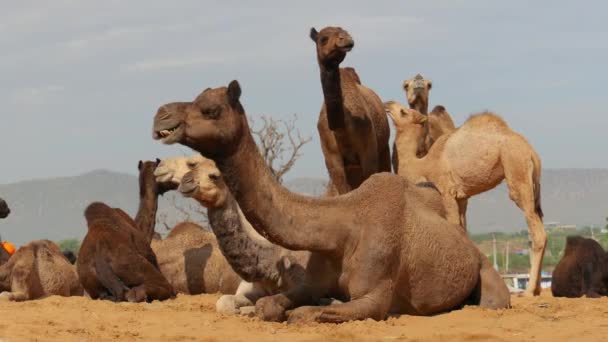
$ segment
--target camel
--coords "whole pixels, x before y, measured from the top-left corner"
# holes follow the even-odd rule
[[[411,181],[427,180],[434,183],[442,195],[449,222],[460,225],[466,232],[466,211],[468,198],[492,189],[506,179],[510,193],[510,197],[525,214],[532,243],[530,282],[525,295],[536,295],[540,293],[540,272],[547,239],[542,219],[540,179],[541,171],[541,163],[540,158],[525,138],[511,130],[502,118],[492,113],[486,112],[472,116],[457,130],[441,137],[432,147],[424,158],[416,158],[416,152],[424,137],[424,123],[427,117],[413,109],[407,109],[398,103],[391,101],[386,103],[386,109],[394,124],[397,132],[395,140],[399,148],[399,175]]]
[[[74,265],[76,261],[76,256],[73,251],[67,250],[65,250],[61,252],[71,264]]]
[[[138,210],[134,219],[135,226],[139,228],[145,236],[149,244],[152,240],[155,232],[156,216],[158,205],[158,196],[170,190],[175,190],[174,184],[165,182],[165,183],[156,182],[154,172],[161,161],[157,157],[156,161],[139,161],[138,165],[139,175],[140,202]]]
[[[429,148],[434,142],[438,140],[440,136],[450,133],[456,130],[456,128],[451,117],[444,107],[440,105],[434,107],[432,111],[428,115],[428,126],[429,130],[428,135],[430,141]]]
[[[2,219],[6,218],[10,214],[10,210],[5,200],[1,198],[0,199],[0,219]]]
[[[244,109],[240,102],[241,89],[238,81],[232,81],[228,86],[205,90],[191,102],[173,102],[161,106],[154,117],[153,138],[168,144],[180,143],[215,161],[230,192],[236,200],[244,215],[254,228],[271,242],[292,250],[313,252],[306,268],[312,279],[284,293],[261,298],[256,304],[256,313],[263,318],[281,317],[289,309],[288,322],[341,322],[371,318],[378,320],[385,319],[389,313],[429,315],[458,308],[467,303],[489,308],[504,308],[509,306],[508,289],[496,271],[492,269],[475,246],[457,226],[448,222],[432,209],[416,200],[416,193],[421,189],[399,176],[388,173],[374,174],[353,191],[336,197],[316,198],[292,193],[275,180],[259,152],[250,131]],[[335,298],[345,303],[326,306],[313,306],[321,296]]]
[[[354,47],[354,42],[348,32],[338,27],[327,27],[318,32],[313,27],[310,32],[310,38],[315,41],[324,99],[317,126],[321,140],[322,149],[330,178],[331,186],[327,194],[343,194],[357,188],[371,175],[378,172],[391,171],[389,141],[390,132],[388,122],[382,110],[382,102],[374,91],[362,85],[354,68],[339,68],[347,53]]]
[[[214,234],[191,222],[183,222],[176,225],[165,239],[152,241],[151,246],[156,255],[160,271],[172,286],[175,292],[192,295],[204,293],[211,293],[234,294],[242,280],[232,269],[219,250]]]
[[[134,221],[122,210],[110,207],[103,203],[95,202],[86,207],[84,215],[87,221],[88,231],[82,243],[77,260],[77,269],[80,280],[84,288],[92,299],[109,299],[115,301],[122,301],[137,302],[168,299],[174,294],[171,286],[159,270],[155,254],[150,247],[150,243],[147,238],[135,225]]]
[[[608,295],[608,255],[597,241],[579,236],[568,236],[563,256],[553,271],[551,288],[554,297],[567,297],[574,298],[584,296],[594,298]]]
[[[284,291],[304,281],[305,275],[303,270],[310,256],[310,252],[294,252],[272,244],[258,234],[244,217],[238,206],[222,180],[221,175],[214,162],[199,155],[188,157],[177,157],[163,160],[155,172],[158,181],[172,181],[180,184],[178,189],[184,196],[193,198],[208,209],[208,216],[221,251],[230,265],[241,277],[243,281],[234,295],[223,295],[216,303],[217,311],[224,313],[239,313],[242,307],[253,306],[259,298]]]
[[[83,292],[76,271],[62,253],[56,244],[48,240],[33,241],[17,250],[7,262],[0,266],[0,297],[13,301],[23,301],[37,299],[53,295],[66,296],[82,296]]]

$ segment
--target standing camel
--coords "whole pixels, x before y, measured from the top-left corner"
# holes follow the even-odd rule
[[[525,214],[532,243],[530,282],[525,295],[540,295],[540,272],[547,240],[542,219],[540,178],[541,174],[541,163],[540,158],[525,138],[511,130],[502,118],[488,112],[471,116],[458,130],[443,136],[434,144],[425,157],[417,158],[416,152],[424,137],[424,123],[428,118],[415,110],[406,108],[395,102],[386,102],[386,109],[396,128],[396,143],[399,147],[400,175],[411,181],[427,180],[434,183],[442,194],[448,221],[459,225],[466,231],[466,211],[468,198],[492,189],[506,179],[510,197]]]
[[[362,85],[358,76],[353,68],[340,68],[339,65],[354,46],[354,42],[348,32],[338,27],[326,27],[319,32],[313,27],[310,32],[310,38],[315,42],[324,100],[317,126],[321,140],[322,149],[333,189],[340,195],[357,188],[371,175],[378,172],[390,172],[389,125],[382,107],[382,102],[374,91]]]
[[[313,279],[286,292],[257,300],[256,312],[266,318],[283,315],[289,309],[288,321],[344,322],[349,320],[384,319],[390,313],[429,315],[454,309],[468,303],[490,308],[504,308],[509,306],[509,294],[504,282],[464,233],[430,208],[417,200],[419,188],[401,177],[388,173],[373,174],[358,188],[342,196],[317,198],[291,193],[274,179],[258,150],[249,128],[244,110],[240,102],[241,89],[238,81],[232,81],[228,86],[204,90],[193,102],[177,102],[161,105],[154,119],[153,137],[168,144],[181,143],[214,160],[228,188],[251,225],[271,242],[292,250],[308,250],[319,256],[308,261],[307,270]],[[336,298],[346,303],[321,307],[313,306],[320,296]]]

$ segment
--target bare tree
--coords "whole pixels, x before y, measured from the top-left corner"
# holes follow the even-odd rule
[[[264,115],[260,116],[261,123],[260,127],[256,127],[255,119],[250,119],[251,130],[255,138],[259,149],[266,163],[277,180],[282,183],[283,176],[291,170],[302,154],[301,150],[303,146],[311,141],[312,137],[303,137],[296,127],[297,115],[294,114],[290,119],[277,119]],[[157,224],[164,226],[167,232],[176,224],[185,221],[192,221],[203,225],[208,223],[206,211],[201,205],[192,200],[184,200],[174,192],[165,194],[164,197],[173,215],[169,215],[167,208],[159,209],[157,216]]]
[[[255,137],[259,149],[267,165],[277,180],[281,183],[284,175],[292,169],[296,162],[301,156],[301,148],[313,139],[310,137],[303,137],[300,132],[296,127],[297,116],[295,113],[291,119],[275,119],[271,117],[263,115],[260,116],[262,124],[257,129],[254,119],[250,119],[251,130]]]

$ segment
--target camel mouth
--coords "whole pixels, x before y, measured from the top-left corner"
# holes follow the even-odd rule
[[[166,144],[170,144],[174,143],[178,141],[180,137],[181,130],[179,129],[183,126],[180,124],[175,125],[175,126],[154,131],[153,135],[153,139],[158,140]]]
[[[345,44],[338,47],[344,52],[350,52],[354,47],[354,41],[350,41],[352,42],[348,42]]]
[[[185,197],[192,197],[197,193],[199,189],[198,185],[192,182],[183,182],[178,186],[178,191]]]

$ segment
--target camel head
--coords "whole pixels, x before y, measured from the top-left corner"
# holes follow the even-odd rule
[[[208,208],[214,208],[221,207],[225,202],[228,190],[222,179],[221,173],[212,160],[208,159],[203,159],[195,162],[191,167],[191,171],[184,175],[178,189],[185,197],[191,197],[196,199]]]
[[[154,161],[145,161],[139,160],[138,165],[139,175],[140,195],[144,195],[143,193],[147,187],[155,187],[154,191],[161,195],[168,191],[177,189],[177,185],[170,183],[158,183],[155,178],[154,174],[157,167],[161,162],[158,158]]]
[[[10,214],[10,210],[7,204],[4,200],[0,198],[0,218],[5,218]]]
[[[204,156],[215,159],[230,156],[237,150],[244,133],[248,131],[248,127],[243,107],[239,101],[241,93],[241,89],[238,81],[234,80],[226,87],[208,88],[201,93],[191,102],[175,102],[166,104],[160,107],[155,115],[153,127],[153,138],[167,144],[179,143],[194,149]]]
[[[385,110],[389,116],[392,120],[396,128],[399,129],[405,128],[407,126],[422,126],[427,120],[427,116],[414,109],[405,108],[404,106],[397,102],[393,101],[389,101],[384,104]]]
[[[346,55],[354,46],[354,40],[347,31],[339,27],[325,27],[319,32],[313,27],[310,32],[310,38],[315,42],[317,50],[317,56],[319,64],[331,68],[337,68],[339,64],[343,61]]]
[[[199,154],[195,154],[189,157],[183,156],[163,159],[155,169],[154,174],[157,183],[164,183],[162,184],[170,183],[177,187],[181,182],[184,175],[191,170],[191,168],[195,165],[197,161],[205,159]]]
[[[417,108],[417,105],[428,106],[429,97],[429,93],[432,87],[432,81],[430,80],[424,79],[422,75],[418,74],[412,79],[403,81],[403,88],[406,93],[407,101],[411,108]]]

